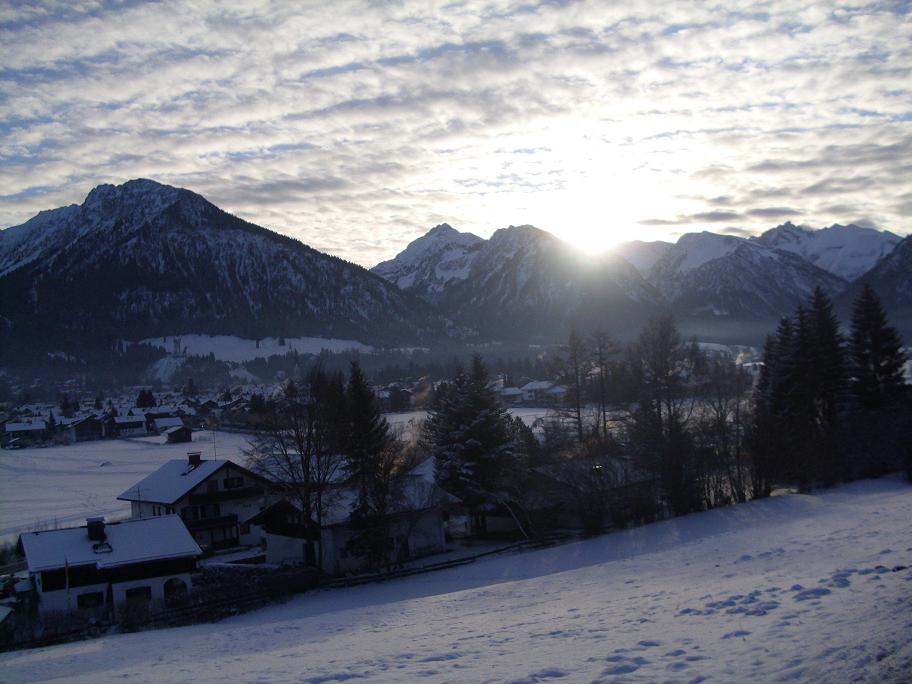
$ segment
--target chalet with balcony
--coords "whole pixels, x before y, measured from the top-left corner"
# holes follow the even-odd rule
[[[43,616],[57,612],[77,611],[96,616],[110,615],[116,618],[120,606],[129,601],[155,601],[166,606],[184,597],[192,588],[191,574],[196,568],[196,560],[202,553],[179,516],[171,515],[106,524],[103,518],[88,518],[86,526],[26,533],[19,536],[18,551],[25,557],[31,585],[38,599],[39,612]]]
[[[295,563],[314,565],[319,558],[324,572],[334,576],[366,569],[368,560],[351,552],[350,543],[358,531],[351,525],[351,512],[358,495],[356,488],[342,486],[331,490],[325,495],[322,529],[301,510],[298,503],[288,499],[280,499],[248,519],[248,523],[261,527],[264,533],[267,562],[276,564]],[[445,551],[446,541],[444,521],[449,509],[460,505],[459,500],[440,489],[434,482],[433,459],[428,459],[410,472],[391,494],[390,507],[387,513],[387,544],[392,562],[398,563]]]
[[[261,541],[261,530],[245,522],[274,500],[275,487],[271,482],[232,461],[202,459],[199,452],[190,452],[186,460],[177,459],[166,462],[157,470],[120,495],[117,499],[131,502],[131,512],[134,519],[177,514],[181,517],[195,540],[205,549],[216,549],[242,545],[255,545]]]

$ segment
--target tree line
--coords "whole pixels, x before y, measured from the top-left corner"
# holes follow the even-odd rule
[[[705,354],[695,342],[683,339],[669,315],[651,320],[635,342],[623,348],[604,332],[571,336],[554,371],[567,388],[567,403],[530,427],[502,406],[483,358],[478,354],[437,387],[429,413],[415,440],[393,434],[357,362],[352,363],[349,375],[314,367],[300,382],[287,384],[285,398],[268,404],[271,424],[259,435],[249,456],[252,467],[286,484],[302,510],[319,528],[340,484],[346,487],[348,520],[355,532],[348,549],[378,568],[391,562],[390,514],[403,509],[409,474],[417,464],[433,458],[436,485],[462,502],[474,532],[484,534],[495,521],[529,537],[557,527],[576,526],[592,532],[769,496],[777,486],[795,486],[803,490],[908,467],[912,476],[912,405],[903,374],[905,361],[901,340],[886,318],[875,293],[867,287],[854,304],[849,337],[844,337],[828,297],[820,290],[783,321],[766,342],[757,382],[731,357]]]

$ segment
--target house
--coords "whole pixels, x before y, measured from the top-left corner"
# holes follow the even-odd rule
[[[146,421],[143,415],[129,415],[125,416],[115,416],[113,419],[115,433],[121,437],[144,436],[148,434],[146,427]]]
[[[515,387],[505,387],[499,391],[499,395],[502,402],[509,405],[512,404],[516,404],[522,402],[524,398],[524,393],[522,389]]]
[[[168,417],[152,418],[152,430],[149,431],[157,434],[163,434],[166,430],[177,427],[183,427],[185,422],[179,417],[170,416]]]
[[[70,422],[66,430],[67,435],[70,442],[76,442],[100,440],[104,435],[104,426],[102,421],[97,417],[92,415],[82,417]]]
[[[191,442],[192,440],[192,429],[182,425],[166,429],[161,433],[165,436],[167,444]]]
[[[566,398],[569,389],[563,385],[553,385],[544,392],[547,403],[554,404],[562,404]]]
[[[25,533],[19,536],[18,549],[25,557],[31,585],[37,596],[39,611],[42,616],[59,611],[84,611],[98,616],[110,613],[116,620],[119,606],[125,601],[134,600],[171,602],[192,590],[191,573],[196,569],[196,559],[202,552],[179,517],[172,515],[106,524],[103,518],[89,518],[85,526]]]
[[[295,505],[287,499],[280,499],[246,520],[247,524],[258,526],[263,530],[266,550],[266,562],[270,564],[301,563],[308,565],[317,565],[317,546],[320,536],[316,524]]]
[[[266,542],[266,560],[270,563],[295,563],[314,564],[322,548],[322,570],[331,575],[339,575],[368,569],[366,559],[351,552],[348,544],[357,531],[350,525],[350,516],[358,492],[350,486],[330,489],[324,500],[323,524],[321,529],[301,511],[296,502],[287,499],[276,502],[249,518],[247,523],[262,527]],[[444,519],[449,506],[459,505],[459,501],[436,486],[433,481],[433,459],[428,459],[406,477],[388,512],[390,557],[395,563],[444,551],[446,542]]]
[[[176,412],[170,407],[155,407],[151,408],[141,409],[143,415],[145,419],[145,425],[147,433],[152,434],[159,434],[161,430],[184,424],[182,420],[176,416]],[[133,413],[137,413],[136,409]]]
[[[523,394],[523,401],[528,402],[545,402],[549,400],[546,394],[547,391],[555,385],[549,381],[530,381],[520,388]]]
[[[7,443],[17,439],[16,444],[23,445],[41,441],[47,437],[47,422],[43,419],[34,419],[28,422],[7,422],[4,426],[4,441]]]
[[[157,470],[120,495],[117,499],[131,502],[131,514],[134,519],[179,514],[196,541],[205,549],[225,548],[240,545],[254,545],[260,542],[262,532],[245,521],[270,503],[274,490],[273,484],[264,478],[237,464],[227,460],[203,460],[199,452],[190,452],[186,460],[178,459],[167,461]]]

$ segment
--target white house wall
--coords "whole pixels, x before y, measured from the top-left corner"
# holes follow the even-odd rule
[[[36,580],[36,584],[39,588],[39,610],[42,615],[54,612],[64,612],[78,609],[78,599],[79,595],[101,592],[104,597],[104,601],[106,606],[108,584],[106,583],[82,586],[74,588],[44,592],[40,591],[40,580]]]

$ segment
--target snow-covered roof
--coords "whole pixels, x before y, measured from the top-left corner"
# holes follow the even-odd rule
[[[42,431],[46,429],[46,423],[43,419],[32,422],[6,423],[5,428],[7,433],[20,432]]]
[[[500,392],[501,395],[506,396],[514,396],[523,394],[523,392],[520,388],[514,387],[504,387]]]
[[[175,417],[165,417],[163,418],[158,418],[154,419],[155,428],[160,431],[168,428],[177,427],[182,427],[183,423],[182,419]]]
[[[532,391],[539,391],[546,390],[551,387],[553,383],[549,381],[530,381],[520,389],[525,392]]]
[[[554,385],[546,390],[546,394],[563,394],[568,391],[566,386],[560,385]]]
[[[163,431],[162,434],[169,435],[174,433],[185,428],[185,425],[179,425],[172,427],[168,428]]]
[[[117,497],[119,500],[152,502],[169,505],[175,503],[190,491],[231,461],[221,459],[213,460],[202,460],[198,466],[191,466],[187,459],[174,459],[165,463],[157,470]]]
[[[143,416],[139,415],[140,416],[135,415],[133,416],[118,416],[114,417],[115,424],[132,424],[139,423],[144,424],[145,420]]]
[[[86,526],[26,533],[20,536],[29,571],[34,572],[76,565],[93,564],[100,568],[107,568],[134,563],[180,557],[199,556],[202,552],[179,516],[170,515],[106,524],[104,529],[110,551],[98,552],[93,548],[96,543],[89,539]]]

